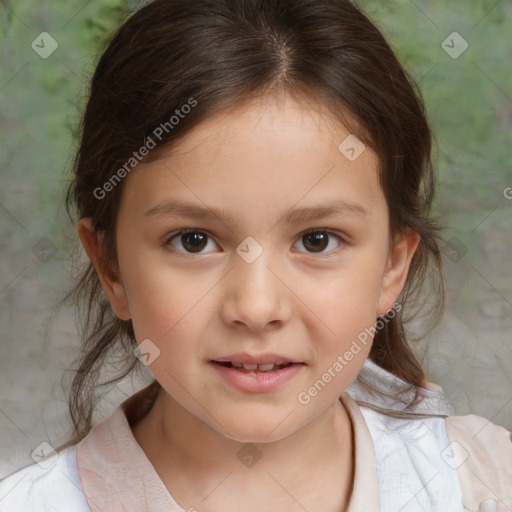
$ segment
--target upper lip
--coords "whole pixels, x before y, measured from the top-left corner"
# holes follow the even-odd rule
[[[301,363],[303,362],[290,357],[279,354],[271,353],[267,353],[259,355],[254,355],[246,353],[238,353],[227,356],[215,358],[211,361],[218,362],[232,362],[244,364],[265,364],[274,363],[278,365],[286,363]]]

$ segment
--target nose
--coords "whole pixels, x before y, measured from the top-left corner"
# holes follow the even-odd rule
[[[238,329],[245,329],[256,332],[277,328],[283,325],[290,319],[292,311],[292,292],[276,267],[274,259],[273,263],[264,251],[256,260],[249,262],[237,255],[234,256],[234,266],[233,271],[229,273],[225,287],[221,315],[224,322]]]

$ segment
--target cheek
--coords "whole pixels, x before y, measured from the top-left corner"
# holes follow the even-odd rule
[[[142,351],[144,340],[151,340],[151,344],[146,345],[156,354],[148,369],[164,387],[168,392],[180,402],[186,403],[187,397],[179,383],[186,383],[188,378],[199,379],[193,370],[198,366],[192,361],[201,359],[201,332],[204,327],[204,317],[201,313],[207,291],[200,287],[187,285],[183,276],[173,275],[173,279],[164,280],[162,275],[156,276],[147,271],[142,279],[132,280],[128,287],[129,303],[135,337]]]
[[[347,264],[343,264],[334,271],[306,282],[299,293],[306,298],[305,302],[328,324],[340,326],[362,323],[363,327],[372,324],[376,319],[377,304],[382,284],[382,268],[384,264],[374,258],[368,257],[362,252],[354,253],[352,258],[347,258]]]
[[[346,354],[346,362],[342,361],[344,378],[339,371],[337,381],[352,381],[360,370],[371,348],[377,316],[377,306],[380,293],[382,278],[381,262],[362,253],[357,257],[353,257],[350,265],[316,282],[314,286],[310,283],[306,304],[310,309],[308,327],[312,339],[316,340],[317,354],[320,373],[326,371],[337,361],[337,357]]]
[[[178,332],[189,332],[185,329],[194,325],[189,319],[194,316],[210,287],[206,280],[197,280],[192,274],[160,264],[147,263],[127,260],[124,267],[125,275],[129,276],[125,280],[125,287],[128,303],[137,340],[148,338],[154,338],[163,342],[166,338],[174,336]]]
[[[313,387],[304,391],[314,397],[317,392],[321,402],[327,404],[333,401],[349,387],[357,377],[367,358],[372,346],[376,320],[375,309],[367,306],[370,300],[376,300],[372,294],[354,294],[332,302],[322,313],[322,327],[325,323],[329,327],[319,334],[318,329],[320,322],[316,321],[317,330],[316,334],[312,333],[311,336],[315,343],[316,363],[314,370],[314,376],[309,384]]]

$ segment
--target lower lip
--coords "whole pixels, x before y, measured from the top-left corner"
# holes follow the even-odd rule
[[[224,378],[232,385],[244,391],[258,393],[272,391],[290,380],[301,370],[304,364],[300,363],[295,363],[281,369],[266,373],[249,371],[249,372],[242,371],[231,367],[227,367],[219,363],[211,362],[212,366],[217,369]]]

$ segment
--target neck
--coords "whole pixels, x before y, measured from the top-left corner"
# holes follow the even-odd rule
[[[186,503],[189,497],[183,489],[195,487],[191,495],[205,495],[218,484],[220,475],[226,475],[245,471],[244,465],[250,469],[250,483],[244,484],[244,493],[250,493],[249,488],[253,488],[256,495],[269,487],[269,475],[277,475],[280,483],[286,482],[286,489],[308,489],[317,496],[323,481],[328,480],[325,475],[339,480],[338,486],[343,494],[342,503],[346,504],[349,496],[353,477],[352,428],[349,418],[341,402],[337,401],[311,422],[284,438],[266,443],[248,443],[230,439],[202,421],[185,409],[162,389],[149,413],[132,427],[135,438],[146,454],[163,482],[177,501]],[[308,468],[323,468],[315,472],[317,481]]]

